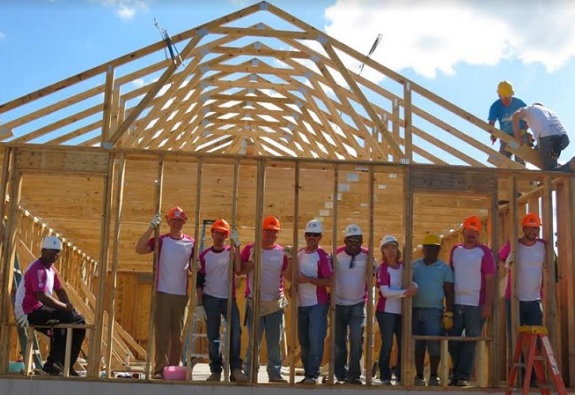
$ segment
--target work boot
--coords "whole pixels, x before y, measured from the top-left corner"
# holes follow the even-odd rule
[[[206,381],[211,382],[217,382],[221,381],[221,372],[215,373],[216,372],[212,373],[211,374],[206,380]]]
[[[246,383],[250,380],[249,379],[240,369],[233,369],[231,373],[230,381],[238,383]],[[219,382],[219,377],[218,380]]]

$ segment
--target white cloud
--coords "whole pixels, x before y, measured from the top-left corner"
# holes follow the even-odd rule
[[[1,30],[0,32],[0,40],[4,40],[6,37],[6,36]]]
[[[459,63],[478,65],[494,65],[505,59],[518,59],[526,63],[542,63],[549,73],[559,68],[575,54],[575,2],[567,0],[528,0],[504,3],[498,0],[446,0],[440,1],[418,0],[337,0],[335,4],[326,10],[326,33],[363,53],[367,53],[374,38],[380,33],[384,36],[379,47],[373,56],[375,60],[395,70],[409,68],[426,77],[433,78],[438,73],[453,74],[455,65]]]
[[[128,20],[134,18],[138,10],[146,10],[148,7],[148,3],[154,0],[90,0],[95,3],[102,5],[106,7],[114,8],[119,18]]]

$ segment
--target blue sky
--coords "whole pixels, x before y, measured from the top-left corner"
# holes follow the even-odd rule
[[[571,134],[573,142],[561,159],[565,160],[575,154],[575,113],[574,109],[575,73],[575,1],[561,0],[525,0],[520,2],[491,0],[312,0],[272,0],[270,2],[361,52],[366,54],[377,35],[382,33],[383,39],[372,57],[376,60],[482,119],[486,119],[490,104],[497,98],[495,92],[498,81],[507,80],[512,81],[517,96],[528,103],[541,102],[556,111]],[[154,24],[154,18],[173,35],[258,2],[231,0],[0,0],[0,103],[6,102],[160,40],[160,35]]]

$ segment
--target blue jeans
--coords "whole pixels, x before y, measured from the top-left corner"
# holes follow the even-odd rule
[[[261,350],[261,342],[264,331],[265,331],[268,361],[267,371],[269,377],[276,377],[281,376],[281,368],[282,364],[281,349],[280,345],[284,329],[284,310],[278,310],[276,312],[260,317],[258,328],[258,350]],[[249,334],[249,338],[247,350],[244,362],[244,373],[250,378],[250,370],[251,356],[253,352],[252,347],[253,310],[246,305],[246,314],[245,319]],[[255,369],[259,371],[259,352]]]
[[[390,380],[392,372],[390,368],[390,360],[393,343],[393,335],[395,334],[397,346],[397,360],[395,372],[398,382],[401,378],[401,353],[402,331],[402,318],[401,314],[387,313],[377,311],[376,316],[380,328],[381,340],[381,345],[379,358],[380,380]]]
[[[327,331],[327,317],[328,305],[319,304],[314,306],[298,307],[298,335],[301,348],[301,356],[304,372],[306,378],[318,378],[321,364],[323,358],[324,342]]]
[[[442,334],[442,324],[443,310],[436,308],[413,308],[412,321],[412,335],[439,336]],[[425,354],[426,347],[430,357],[440,357],[440,341],[435,341],[417,340],[415,343],[415,354]]]
[[[205,294],[203,296],[203,303],[207,318],[207,334],[209,345],[210,371],[213,373],[222,373],[222,346],[220,338],[221,317],[227,318],[227,299],[218,298]],[[241,368],[241,360],[240,356],[241,348],[241,333],[239,313],[235,298],[232,302],[231,321],[231,331],[229,356],[230,360],[230,367],[232,370]]]
[[[361,375],[361,370],[360,361],[362,356],[363,342],[363,332],[365,324],[365,303],[361,303],[349,306],[343,305],[336,305],[335,314],[335,365],[334,369],[337,380],[350,380],[359,379]],[[349,371],[346,365],[348,360],[348,350],[347,346],[348,332],[349,327]]]
[[[454,305],[454,326],[449,332],[449,336],[461,336],[465,330],[465,336],[472,337],[477,337],[481,336],[484,321],[481,316],[481,310],[480,306]],[[475,357],[476,346],[476,342],[465,342],[451,341],[449,344],[449,351],[451,356],[453,367],[453,378],[456,380],[470,380]]]

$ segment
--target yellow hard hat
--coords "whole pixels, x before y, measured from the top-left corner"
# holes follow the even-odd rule
[[[506,97],[510,97],[514,95],[514,92],[512,84],[508,81],[501,81],[498,85],[497,90],[498,95],[503,98]]]
[[[429,233],[423,239],[422,245],[430,245],[439,246],[441,245],[441,241],[439,236],[435,234]]]

